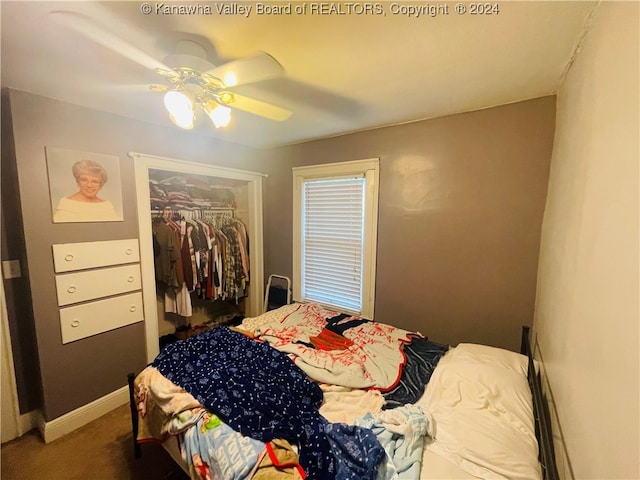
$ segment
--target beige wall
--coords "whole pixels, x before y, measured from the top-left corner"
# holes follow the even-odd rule
[[[603,2],[576,60],[558,96],[557,130],[550,176],[549,193],[543,227],[535,327],[566,442],[567,450],[576,479],[640,479],[639,408],[639,236],[638,231],[639,209],[638,185],[640,152],[639,147],[639,4],[635,2]]]
[[[540,235],[554,132],[555,98],[548,97],[465,114],[379,129],[278,149],[269,163],[265,189],[265,272],[291,275],[292,166],[380,157],[380,184],[375,319],[420,332],[436,341],[454,344],[464,341],[484,343],[512,349],[519,348],[521,324],[532,324]]]
[[[9,94],[15,154],[10,158],[3,156],[2,161],[15,161],[23,221],[27,260],[23,265],[33,297],[31,304],[36,337],[45,420],[50,420],[123,387],[126,383],[126,373],[140,370],[146,363],[144,325],[139,323],[67,344],[62,345],[53,267],[52,244],[130,238],[138,238],[138,228],[133,163],[126,153],[133,151],[254,171],[261,166],[260,155],[253,149],[216,141],[190,132],[182,132],[175,128],[155,126],[10,89]],[[82,224],[52,224],[45,154],[45,145],[119,156],[124,209],[124,222]],[[12,131],[3,123],[3,142],[9,140]],[[32,322],[27,318],[13,318],[9,319],[14,322]],[[11,295],[20,296],[27,292],[13,290]],[[11,338],[15,346],[21,344],[20,339]]]

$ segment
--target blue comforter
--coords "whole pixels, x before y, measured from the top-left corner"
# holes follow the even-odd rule
[[[317,412],[323,397],[321,389],[314,383],[284,354],[264,343],[257,342],[227,328],[221,327],[168,345],[152,363],[165,377],[191,394],[203,405],[240,433],[265,442],[278,438],[285,439],[300,447],[300,463],[310,479],[325,480],[375,480],[377,469],[385,454],[374,433],[366,428],[330,423]]]
[[[382,393],[385,400],[384,409],[390,409],[400,407],[409,404],[415,404],[423,394],[432,374],[440,359],[448,350],[449,346],[433,342],[423,338],[413,338],[411,342],[404,346],[404,351],[407,361],[402,373],[399,383],[392,390]]]

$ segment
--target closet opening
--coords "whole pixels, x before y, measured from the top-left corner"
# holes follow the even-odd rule
[[[141,154],[132,153],[135,164],[147,355],[150,362],[164,345],[212,327],[239,323],[243,318],[260,314],[263,308],[262,194],[261,185],[263,174]]]

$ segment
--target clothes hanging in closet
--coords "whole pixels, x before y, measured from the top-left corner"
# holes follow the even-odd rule
[[[169,298],[165,303],[165,310],[184,316],[191,316],[191,304],[186,301],[185,292],[194,292],[201,299],[216,300],[220,299],[237,301],[248,294],[250,265],[249,260],[249,240],[246,227],[243,222],[227,213],[221,215],[214,210],[194,210],[182,211],[178,217],[173,216],[170,209],[165,209],[161,218],[155,220],[153,226],[154,249],[156,268],[156,281],[165,288],[165,293]]]

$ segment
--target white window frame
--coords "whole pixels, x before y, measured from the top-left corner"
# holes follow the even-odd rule
[[[355,314],[367,319],[374,319],[377,241],[378,207],[379,175],[379,158],[366,159],[293,168],[293,274],[292,291],[294,301],[301,302],[307,301],[303,296],[301,291],[302,281],[302,226],[303,186],[305,181],[313,180],[341,178],[352,176],[364,177],[366,182],[365,191],[365,208],[363,232],[364,237],[363,242],[362,295],[362,310],[357,312],[333,305],[326,306],[347,313]]]

